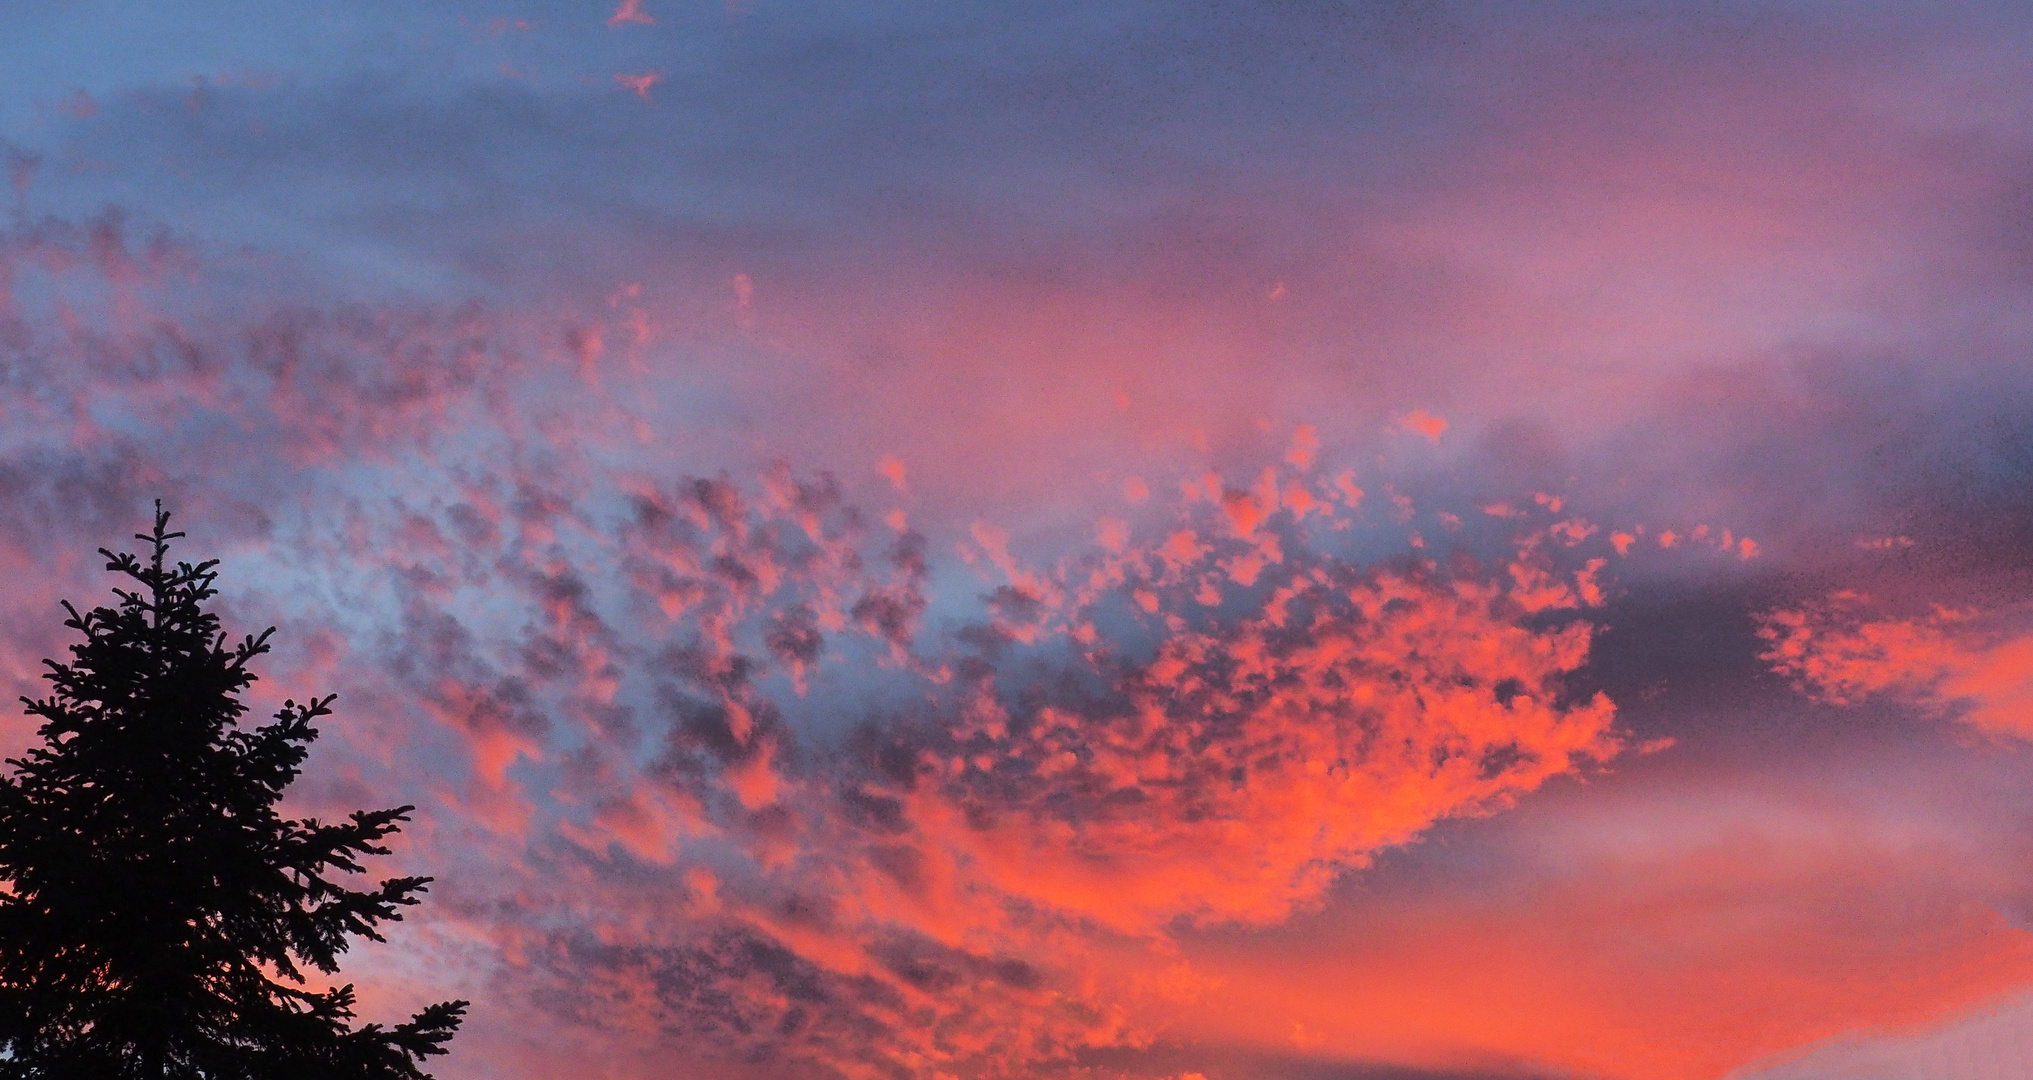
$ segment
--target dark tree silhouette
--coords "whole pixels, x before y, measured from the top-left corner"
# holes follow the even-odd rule
[[[344,823],[283,819],[274,806],[296,775],[332,698],[287,703],[266,727],[242,728],[240,693],[255,679],[247,664],[267,650],[272,629],[232,644],[203,603],[215,595],[216,562],[166,564],[168,518],[158,502],[149,561],[100,549],[108,567],[139,585],[115,590],[119,603],[80,615],[67,601],[68,626],[83,635],[67,665],[47,660],[50,697],[24,700],[42,738],[0,781],[0,1077],[27,1080],[429,1080],[418,1063],[446,1050],[467,1003],[433,1004],[402,1025],[353,1027],[354,989],[308,990],[301,968],[335,973],[350,936],[382,940],[375,927],[416,902],[430,878],[400,877],[357,892],[332,879],[364,872],[359,860],[379,853],[414,807],[355,813]]]

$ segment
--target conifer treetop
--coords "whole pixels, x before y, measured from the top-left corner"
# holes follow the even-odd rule
[[[255,679],[249,662],[267,652],[274,627],[233,642],[205,603],[216,595],[217,562],[169,562],[169,515],[158,502],[146,560],[100,548],[108,569],[132,583],[113,590],[119,602],[82,613],[65,601],[66,626],[80,634],[67,663],[46,660],[49,696],[23,700],[41,739],[0,777],[0,1080],[107,1080],[429,1079],[419,1063],[446,1050],[468,1003],[438,1002],[398,1026],[355,1025],[353,986],[310,990],[304,968],[334,975],[352,937],[374,940],[428,889],[429,877],[396,877],[359,890],[346,885],[415,811],[413,806],[351,813],[344,822],[284,819],[275,806],[296,777],[334,697],[287,701],[266,726],[243,727],[241,694]]]

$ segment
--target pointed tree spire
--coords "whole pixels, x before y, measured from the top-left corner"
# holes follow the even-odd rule
[[[305,967],[332,975],[351,938],[383,939],[377,929],[424,893],[430,878],[402,876],[360,890],[346,887],[415,807],[355,812],[342,823],[284,819],[274,807],[297,774],[333,697],[286,702],[267,726],[243,727],[241,694],[255,679],[248,664],[266,651],[274,628],[232,642],[205,603],[215,595],[216,562],[169,563],[169,514],[157,503],[148,559],[101,549],[109,570],[129,579],[114,605],[80,613],[66,601],[67,626],[79,634],[68,663],[46,661],[49,696],[24,700],[41,738],[0,780],[0,1077],[24,1080],[280,1080],[428,1080],[419,1063],[446,1050],[468,1003],[440,1002],[396,1027],[354,1026],[354,989],[308,990]]]

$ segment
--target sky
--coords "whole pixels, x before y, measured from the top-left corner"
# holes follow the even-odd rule
[[[439,1079],[718,1080],[1985,1080],[2026,1074],[2033,1038],[2033,9],[1982,2],[969,2],[778,0],[0,3],[0,690],[37,694],[40,661],[69,645],[58,604],[110,598],[99,547],[130,548],[162,499],[191,559],[218,558],[228,628],[280,628],[251,701],[339,695],[288,809],[309,816],[413,802],[416,817],[378,871],[434,875],[427,903],[346,960],[369,1021],[456,996],[475,1003]],[[29,746],[33,723],[0,716],[0,751]]]

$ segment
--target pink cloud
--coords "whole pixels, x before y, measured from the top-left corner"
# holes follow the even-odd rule
[[[1436,443],[1449,426],[1447,421],[1422,409],[1417,409],[1398,418],[1398,425],[1405,430],[1422,435]]]
[[[1303,472],[1311,468],[1319,449],[1320,445],[1317,429],[1310,425],[1299,425],[1294,431],[1290,446],[1285,456],[1286,463]]]
[[[904,462],[894,455],[886,455],[877,462],[877,472],[885,478],[896,491],[905,491],[907,471]]]
[[[607,26],[616,27],[631,23],[645,25],[655,25],[656,20],[642,9],[644,0],[621,0],[620,5],[608,19]]]
[[[664,80],[662,73],[652,70],[636,74],[618,73],[613,76],[616,83],[626,90],[645,100],[649,99],[651,87]]]

